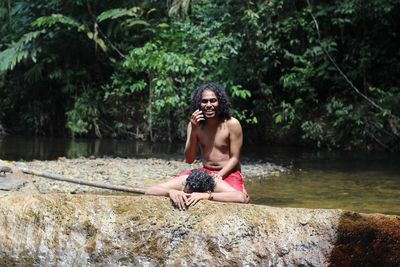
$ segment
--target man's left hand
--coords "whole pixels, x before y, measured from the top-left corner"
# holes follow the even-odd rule
[[[187,197],[186,205],[189,206],[193,204],[194,205],[198,202],[203,199],[208,199],[209,195],[208,193],[203,193],[196,192],[186,195]]]

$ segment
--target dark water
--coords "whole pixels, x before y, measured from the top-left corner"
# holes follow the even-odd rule
[[[328,208],[338,208],[370,213],[400,214],[400,155],[381,152],[371,152],[367,153],[355,152],[336,152],[303,150],[303,148],[283,147],[245,146],[242,155],[242,159],[274,163],[286,166],[291,166],[291,171],[287,174],[261,181],[246,182],[246,187],[251,195],[252,203],[283,207]],[[128,140],[56,139],[44,138],[7,137],[0,140],[0,159],[6,160],[27,161],[35,159],[42,160],[51,160],[63,156],[70,158],[96,156],[139,158],[154,157],[173,159],[182,159],[184,144],[153,144]]]

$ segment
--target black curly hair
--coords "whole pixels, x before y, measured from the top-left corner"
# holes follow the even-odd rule
[[[194,92],[192,96],[191,107],[191,113],[192,113],[198,109],[200,109],[200,106],[202,97],[202,93],[206,90],[212,91],[216,94],[218,101],[219,104],[218,111],[217,115],[222,119],[230,119],[232,115],[231,114],[231,104],[228,96],[225,91],[224,87],[220,84],[213,82],[209,82],[211,83],[206,83],[199,86]]]
[[[214,180],[212,176],[205,171],[201,170],[193,170],[190,175],[186,178],[185,192],[191,193],[192,192],[203,192],[214,191],[216,185]]]

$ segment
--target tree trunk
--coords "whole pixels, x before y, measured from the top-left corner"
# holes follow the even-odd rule
[[[150,141],[153,142],[154,140],[154,138],[152,130],[152,110],[153,92],[153,80],[154,76],[153,73],[150,72],[148,75],[149,79],[149,93],[148,118],[148,130],[150,138]]]

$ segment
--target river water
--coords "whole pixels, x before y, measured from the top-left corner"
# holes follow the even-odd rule
[[[281,207],[326,208],[337,208],[369,213],[380,213],[400,215],[400,154],[380,152],[337,152],[305,150],[304,148],[288,147],[244,146],[241,159],[260,162],[271,162],[290,167],[290,172],[265,180],[255,180],[245,183],[250,194],[252,203]],[[176,159],[182,159],[184,144],[153,144],[128,140],[59,139],[55,138],[33,138],[9,136],[0,139],[0,159],[20,161],[39,160],[52,160],[61,157],[73,158],[94,156],[99,157],[124,157],[133,158],[154,157]]]

